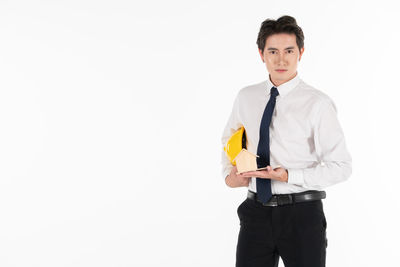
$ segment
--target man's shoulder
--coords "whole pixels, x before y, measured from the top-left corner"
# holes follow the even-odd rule
[[[296,91],[295,95],[300,96],[300,98],[306,101],[310,101],[311,100],[314,104],[319,103],[321,104],[326,103],[331,103],[334,105],[332,98],[328,94],[317,88],[305,82],[304,80],[300,79],[300,80],[294,91]],[[237,97],[244,98],[259,97],[260,95],[264,95],[267,90],[267,80],[263,80],[263,81],[256,83],[251,84],[243,87],[238,91]]]
[[[301,79],[298,85],[298,94],[300,94],[309,98],[313,99],[315,102],[324,103],[330,102],[333,103],[332,99],[328,94],[321,90],[307,83],[302,80]]]
[[[238,91],[238,96],[242,97],[246,97],[257,94],[265,92],[265,91],[267,87],[266,80],[264,80],[264,81],[256,83],[251,84],[243,87]]]

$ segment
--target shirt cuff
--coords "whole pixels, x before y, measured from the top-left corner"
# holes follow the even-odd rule
[[[300,185],[300,186],[304,185],[304,177],[303,170],[301,169],[288,169],[288,183],[291,184]]]

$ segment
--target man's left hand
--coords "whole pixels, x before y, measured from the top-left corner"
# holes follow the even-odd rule
[[[288,173],[286,169],[279,167],[274,169],[273,170],[271,166],[267,166],[267,169],[258,171],[250,171],[241,173],[242,176],[247,177],[253,177],[271,179],[283,182],[288,182]]]

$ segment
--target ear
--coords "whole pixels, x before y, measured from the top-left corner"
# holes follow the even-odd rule
[[[258,49],[260,56],[263,62],[265,63],[263,56],[263,54],[261,50],[262,49]]]
[[[300,51],[299,58],[299,62],[304,52],[304,48],[305,50],[304,46]]]

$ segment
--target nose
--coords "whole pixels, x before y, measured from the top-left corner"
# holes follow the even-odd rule
[[[278,55],[277,60],[277,64],[281,65],[285,65],[286,61],[285,53],[282,53]]]

